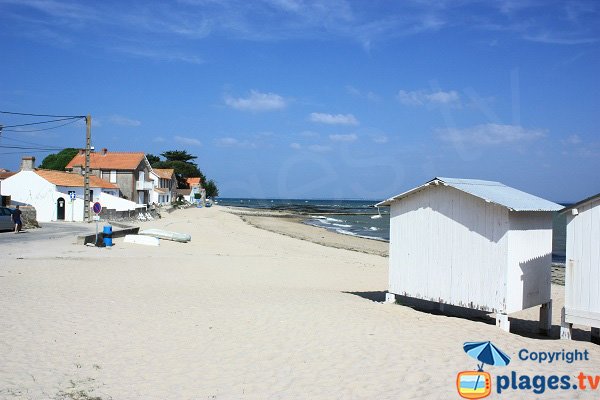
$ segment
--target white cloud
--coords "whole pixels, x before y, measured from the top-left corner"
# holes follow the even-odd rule
[[[166,139],[163,137],[154,137],[156,138],[152,139],[152,142],[158,143],[162,143],[166,142]]]
[[[423,90],[411,91],[399,90],[397,97],[400,102],[405,105],[418,106],[432,104],[458,104],[460,100],[459,94],[455,91],[442,91],[430,92]]]
[[[307,146],[309,150],[315,152],[327,152],[331,150],[332,149],[328,146],[314,144],[314,145]]]
[[[582,143],[582,140],[580,136],[576,134],[572,134],[562,141],[563,144],[572,145],[578,145]]]
[[[335,142],[353,142],[357,140],[359,137],[355,134],[331,134],[333,135],[329,135],[329,139]]]
[[[354,126],[359,124],[358,120],[351,114],[336,114],[336,115],[324,113],[311,113],[309,117],[310,121],[320,123],[336,125],[354,125]]]
[[[307,130],[305,131],[301,131],[299,135],[303,137],[311,138],[315,138],[320,136],[320,134],[316,132]]]
[[[384,144],[388,143],[389,139],[387,136],[383,135],[373,136],[373,142],[379,144]]]
[[[136,127],[141,125],[141,121],[129,118],[119,115],[113,115],[109,117],[109,122],[115,125],[123,126]]]
[[[375,93],[371,91],[368,91],[364,93],[355,87],[351,85],[347,85],[346,88],[347,93],[348,93],[353,96],[359,98],[363,98],[375,102],[381,100],[380,96]]]
[[[538,129],[526,129],[521,126],[515,125],[506,125],[489,123],[475,126],[470,128],[461,129],[449,128],[451,129],[438,130],[439,136],[442,140],[456,144],[477,145],[489,146],[507,144],[514,144],[536,140],[546,136],[546,131]]]
[[[302,148],[301,144],[297,143],[296,144],[295,142],[290,144],[290,148],[298,150]]]
[[[198,139],[185,137],[179,136],[175,136],[174,139],[176,142],[181,144],[195,146],[201,146],[202,144]]]
[[[255,148],[256,146],[257,145],[253,143],[246,140],[241,140],[231,137],[222,137],[224,138],[219,138],[214,140],[214,144],[219,147],[234,147]]]
[[[228,96],[225,97],[225,103],[229,106],[235,109],[245,111],[269,111],[282,109],[287,106],[287,101],[280,95],[273,93],[263,93],[253,90],[252,90],[247,98],[235,98]]]

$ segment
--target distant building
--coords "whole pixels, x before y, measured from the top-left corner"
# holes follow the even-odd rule
[[[148,205],[151,201],[151,193],[154,187],[154,183],[150,175],[151,167],[143,152],[110,152],[105,148],[98,152],[94,152],[90,154],[90,173],[111,183],[118,185],[121,195],[126,198],[139,204],[143,204]],[[82,149],[66,166],[66,170],[72,172],[79,174],[83,172],[85,161],[85,153]]]
[[[36,209],[37,220],[41,222],[58,221],[62,220],[69,221],[83,221],[83,211],[84,203],[83,199],[84,179],[82,175],[52,170],[42,170],[34,168],[34,157],[23,159],[21,171],[4,180],[1,188],[3,196],[9,196],[13,204],[31,205]],[[119,189],[117,185],[103,180],[95,176],[90,176],[90,197],[92,201],[102,201],[104,207],[117,208],[111,203],[123,200],[118,198]]]
[[[546,331],[550,328],[551,308],[551,277],[552,221],[553,212],[559,210],[562,206],[496,182],[470,179],[435,178],[423,185],[379,203],[378,206],[390,206],[389,296],[391,301],[397,294],[447,304],[497,313],[497,324],[508,331],[509,327],[508,314],[538,305],[543,305],[540,316],[540,328]]]
[[[592,341],[600,345],[600,193],[564,209],[562,213],[566,214],[567,222],[566,249],[565,294],[565,305],[562,311],[561,332],[561,338],[571,339],[572,323],[591,327]]]
[[[177,180],[175,174],[174,169],[165,169],[153,168],[150,173],[154,183],[154,188],[151,201],[158,204],[169,204],[171,201],[175,200],[177,187]]]

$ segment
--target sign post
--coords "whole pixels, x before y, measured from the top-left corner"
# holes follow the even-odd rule
[[[96,224],[96,228],[95,245],[98,246],[98,223],[99,219],[100,219],[98,214],[101,212],[102,208],[101,204],[99,202],[95,202],[92,207],[93,212],[96,214],[93,218]]]
[[[74,219],[74,202],[76,198],[76,195],[74,191],[69,191],[69,194],[71,202],[71,220],[73,223]]]

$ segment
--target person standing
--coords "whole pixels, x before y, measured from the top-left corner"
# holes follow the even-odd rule
[[[20,210],[18,205],[17,205],[11,216],[13,221],[15,224],[15,233],[19,233],[21,231],[22,223],[21,217],[22,213],[22,211]]]

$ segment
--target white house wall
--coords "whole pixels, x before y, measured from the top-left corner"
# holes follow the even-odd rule
[[[589,326],[600,327],[600,199],[595,199],[577,207],[578,215],[567,214],[567,229],[565,299],[566,317],[568,322],[583,323]],[[576,320],[573,316],[579,316],[585,320]]]
[[[517,212],[511,211],[509,215],[510,229],[508,236],[507,295],[507,314],[534,306],[549,302],[551,298],[552,226],[552,214],[548,212]]]
[[[505,282],[507,255],[508,210],[450,187],[438,186],[415,193],[391,205],[390,252],[390,292],[397,294],[483,310],[504,311],[506,304],[506,287]]]
[[[11,201],[32,205],[36,210],[36,217],[39,222],[47,222],[56,220],[56,205],[55,186],[44,179],[32,171],[22,171],[2,181],[2,195],[11,195]]]
[[[98,200],[103,208],[109,209],[113,209],[117,211],[132,211],[136,209],[137,203],[102,192],[99,197]]]

